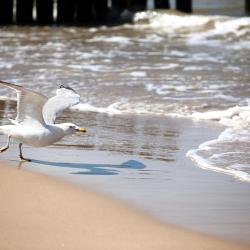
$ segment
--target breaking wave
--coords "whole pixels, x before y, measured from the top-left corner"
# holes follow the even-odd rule
[[[216,45],[221,44],[222,41],[236,41],[242,43],[237,46],[233,45],[232,48],[240,49],[245,48],[250,49],[250,17],[240,17],[217,16],[195,15],[182,14],[182,13],[170,11],[146,11],[144,12],[140,12],[135,15],[134,20],[135,24],[137,24],[137,27],[143,28],[147,28],[157,29],[159,33],[168,33],[186,35],[187,42],[191,44],[199,44],[208,43],[212,45]]]
[[[193,161],[197,163],[199,167],[216,171],[232,175],[241,180],[250,182],[250,107],[250,101],[247,106],[237,106],[221,111],[211,111],[203,113],[194,113],[192,118],[202,120],[211,120],[219,122],[227,127],[219,136],[218,138],[213,140],[202,143],[197,149],[190,150],[187,154]]]

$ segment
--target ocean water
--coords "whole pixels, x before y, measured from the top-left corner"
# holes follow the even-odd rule
[[[174,155],[178,146],[169,147],[168,140],[173,140],[178,135],[173,131],[166,130],[164,122],[159,122],[165,117],[184,118],[213,124],[222,128],[223,132],[211,141],[205,141],[196,149],[190,148],[186,153],[195,163],[199,167],[232,175],[243,181],[250,181],[250,28],[250,17],[240,17],[197,15],[185,15],[171,11],[148,11],[135,14],[134,25],[126,25],[111,27],[86,28],[82,27],[0,27],[0,79],[16,83],[51,96],[56,87],[61,83],[71,86],[81,95],[81,103],[65,113],[58,121],[63,121],[73,117],[80,124],[90,126],[90,133],[85,137],[65,139],[60,145],[70,145],[82,148],[82,140],[86,140],[84,147],[140,155],[147,158],[168,161],[174,160]],[[15,93],[1,87],[0,91],[2,124],[8,123],[8,118],[13,117],[15,110]],[[155,123],[145,121],[143,125],[136,123],[136,117],[155,117]]]

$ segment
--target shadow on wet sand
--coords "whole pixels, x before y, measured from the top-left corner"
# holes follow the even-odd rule
[[[66,168],[77,169],[81,171],[75,172],[70,173],[72,174],[93,175],[115,175],[119,174],[118,168],[119,169],[128,169],[141,170],[146,168],[146,166],[142,163],[138,161],[132,160],[127,161],[117,165],[115,164],[99,164],[79,163],[59,162],[44,161],[40,160],[32,159],[31,163],[44,165],[49,166],[53,166]],[[19,163],[19,168],[21,168],[23,163]]]

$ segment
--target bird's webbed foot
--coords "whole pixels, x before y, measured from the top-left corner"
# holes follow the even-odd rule
[[[0,153],[1,153],[9,149],[10,138],[12,137],[8,136],[8,140],[6,145],[1,148],[0,149]]]
[[[21,161],[26,162],[30,162],[31,160],[32,159],[27,159],[23,157],[22,150],[22,143],[19,143],[19,157]]]
[[[7,146],[5,146],[0,149],[0,153],[4,152],[5,151],[10,147]]]
[[[19,155],[20,161],[27,162],[31,162],[31,159],[24,158],[23,156]]]

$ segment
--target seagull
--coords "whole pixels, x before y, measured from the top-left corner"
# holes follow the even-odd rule
[[[17,115],[15,120],[10,120],[13,124],[0,126],[0,133],[4,134],[8,136],[7,144],[0,149],[1,153],[9,149],[10,139],[13,138],[19,142],[19,156],[21,161],[32,161],[23,157],[22,150],[22,145],[25,144],[35,147],[43,147],[48,146],[62,139],[64,136],[73,134],[76,132],[86,132],[86,129],[78,126],[72,123],[65,123],[55,124],[56,117],[60,115],[63,110],[77,104],[80,102],[80,97],[72,88],[62,85],[56,90],[56,95],[49,99],[45,96],[15,84],[0,81],[0,85],[15,90],[17,94]]]

